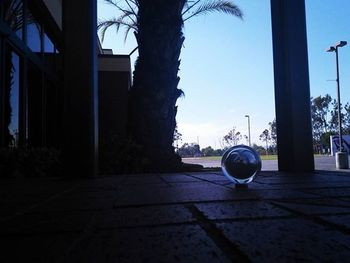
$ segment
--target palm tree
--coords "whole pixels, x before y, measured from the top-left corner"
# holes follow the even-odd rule
[[[182,46],[185,39],[182,30],[184,21],[198,15],[216,11],[233,15],[242,18],[242,12],[232,1],[218,0],[207,1],[201,0],[194,1],[182,0],[124,0],[125,6],[120,6],[115,0],[104,0],[108,3],[116,7],[121,13],[120,17],[98,22],[103,40],[106,30],[112,26],[116,27],[117,31],[122,27],[126,28],[125,39],[130,31],[134,31],[138,46],[139,55],[135,65],[133,80],[133,85],[129,93],[129,107],[128,126],[129,132],[134,141],[143,147],[145,169],[151,171],[173,171],[181,165],[181,158],[175,154],[172,144],[176,121],[177,106],[176,102],[183,92],[177,88],[180,79],[177,75],[180,64],[179,58]]]

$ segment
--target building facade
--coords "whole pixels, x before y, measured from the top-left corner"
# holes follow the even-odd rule
[[[53,146],[57,147],[60,143],[60,131],[62,127],[62,115],[60,111],[62,107],[62,58],[60,50],[62,49],[62,34],[58,24],[49,13],[47,6],[42,1],[22,0],[2,0],[0,6],[1,17],[0,22],[0,91],[0,111],[1,131],[0,142],[2,147],[17,146]]]
[[[85,5],[86,1],[63,2],[59,0],[1,0],[0,5],[0,147],[54,147],[62,150],[68,158],[67,170],[78,171],[73,168],[81,161],[86,163],[86,158],[82,158],[71,163],[72,156],[79,156],[79,150],[82,156],[93,148],[97,148],[98,141],[108,142],[108,137],[113,135],[124,136],[126,132],[127,100],[127,92],[131,84],[130,61],[129,56],[117,56],[112,54],[111,50],[103,50],[97,36],[97,32],[90,27],[83,26],[78,31],[75,27],[81,17],[70,11],[77,7]],[[92,35],[94,39],[81,41],[83,35]],[[92,127],[98,126],[98,118],[102,118],[98,128],[93,130],[85,123],[90,123]],[[83,135],[96,138],[91,145],[90,149],[86,150],[91,140]],[[88,12],[94,11],[95,3],[84,10]],[[95,46],[93,52],[87,50],[91,45]],[[88,165],[84,165],[88,171],[92,170]],[[101,131],[98,139],[97,129]],[[91,20],[90,15],[86,20]],[[88,68],[88,73],[83,70]],[[89,97],[88,101],[82,101]]]

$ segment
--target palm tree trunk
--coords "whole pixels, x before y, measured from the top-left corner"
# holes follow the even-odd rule
[[[179,58],[181,49],[184,39],[182,31],[183,21],[181,13],[186,0],[139,0],[138,19],[138,32],[136,36],[139,48],[139,56],[135,65],[134,82],[129,94],[129,111],[128,126],[130,134],[135,142],[142,146],[142,153],[146,170],[159,171],[171,170],[180,165],[181,160],[175,153],[172,145],[176,121],[175,119],[177,111],[176,102],[182,92],[177,87],[180,79],[177,75],[180,63]]]

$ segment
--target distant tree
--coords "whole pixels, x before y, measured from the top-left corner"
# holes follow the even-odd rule
[[[215,154],[215,150],[210,146],[207,147],[202,149],[201,151],[203,156],[214,156]]]
[[[228,134],[223,137],[223,142],[225,146],[231,147],[237,145],[242,138],[242,136],[240,132],[238,131],[236,131],[236,127],[233,127],[232,130],[229,131]]]
[[[331,116],[329,125],[330,127],[330,131],[335,133],[338,132],[339,129],[338,124],[338,102],[334,99],[332,103],[333,110],[332,108],[331,112]],[[344,114],[342,111],[342,106],[340,103],[340,117],[343,121],[344,119]],[[342,128],[344,129],[344,127]],[[344,132],[344,130],[342,131]]]
[[[246,141],[247,146],[249,143],[249,137],[247,135],[243,135],[243,137]]]
[[[179,143],[181,143],[182,139],[182,135],[178,130],[178,126],[176,125],[174,132],[174,137],[173,141],[174,141],[173,145],[174,145],[176,151],[178,151],[179,146],[178,148]]]
[[[215,149],[214,151],[214,155],[212,156],[222,156],[224,152],[224,150],[222,149]]]
[[[271,144],[269,150],[272,154],[277,154],[277,132],[276,119],[272,120],[274,121],[268,123],[269,127],[270,136],[270,140]]]
[[[256,151],[261,155],[266,153],[266,149],[265,148],[254,143],[253,142],[252,148]]]
[[[265,142],[266,146],[266,155],[268,155],[268,148],[269,150],[268,144],[271,139],[271,137],[268,129],[265,129],[261,134],[259,137],[260,140]]]
[[[335,135],[336,133],[332,131],[328,131],[330,132],[326,132],[321,135],[320,140],[320,144],[321,144],[323,149],[325,152],[329,152],[330,150],[330,137],[331,135]]]
[[[201,156],[200,146],[196,143],[185,143],[178,149],[178,153],[182,158],[187,157],[196,157]]]
[[[268,123],[269,127],[270,134],[271,140],[272,145],[276,147],[277,143],[277,138],[276,123],[276,119],[272,120],[274,121]]]
[[[313,98],[311,98],[311,115],[312,119],[313,137],[315,143],[320,143],[320,139],[323,133],[327,133],[329,131],[330,125],[328,119],[330,112],[330,108],[332,100],[331,96],[328,94],[324,95],[326,96],[320,96]]]
[[[344,134],[350,134],[350,104],[348,103],[346,103],[344,107],[345,113],[344,112],[343,124]]]

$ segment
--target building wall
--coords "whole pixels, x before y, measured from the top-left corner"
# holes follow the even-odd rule
[[[100,55],[98,63],[99,72],[98,76],[99,92],[99,118],[100,128],[99,132],[100,136],[99,140],[101,145],[109,142],[113,138],[120,138],[121,140],[125,138],[127,132],[126,128],[127,122],[127,115],[128,101],[127,97],[131,82],[130,59],[128,56],[105,55]]]

